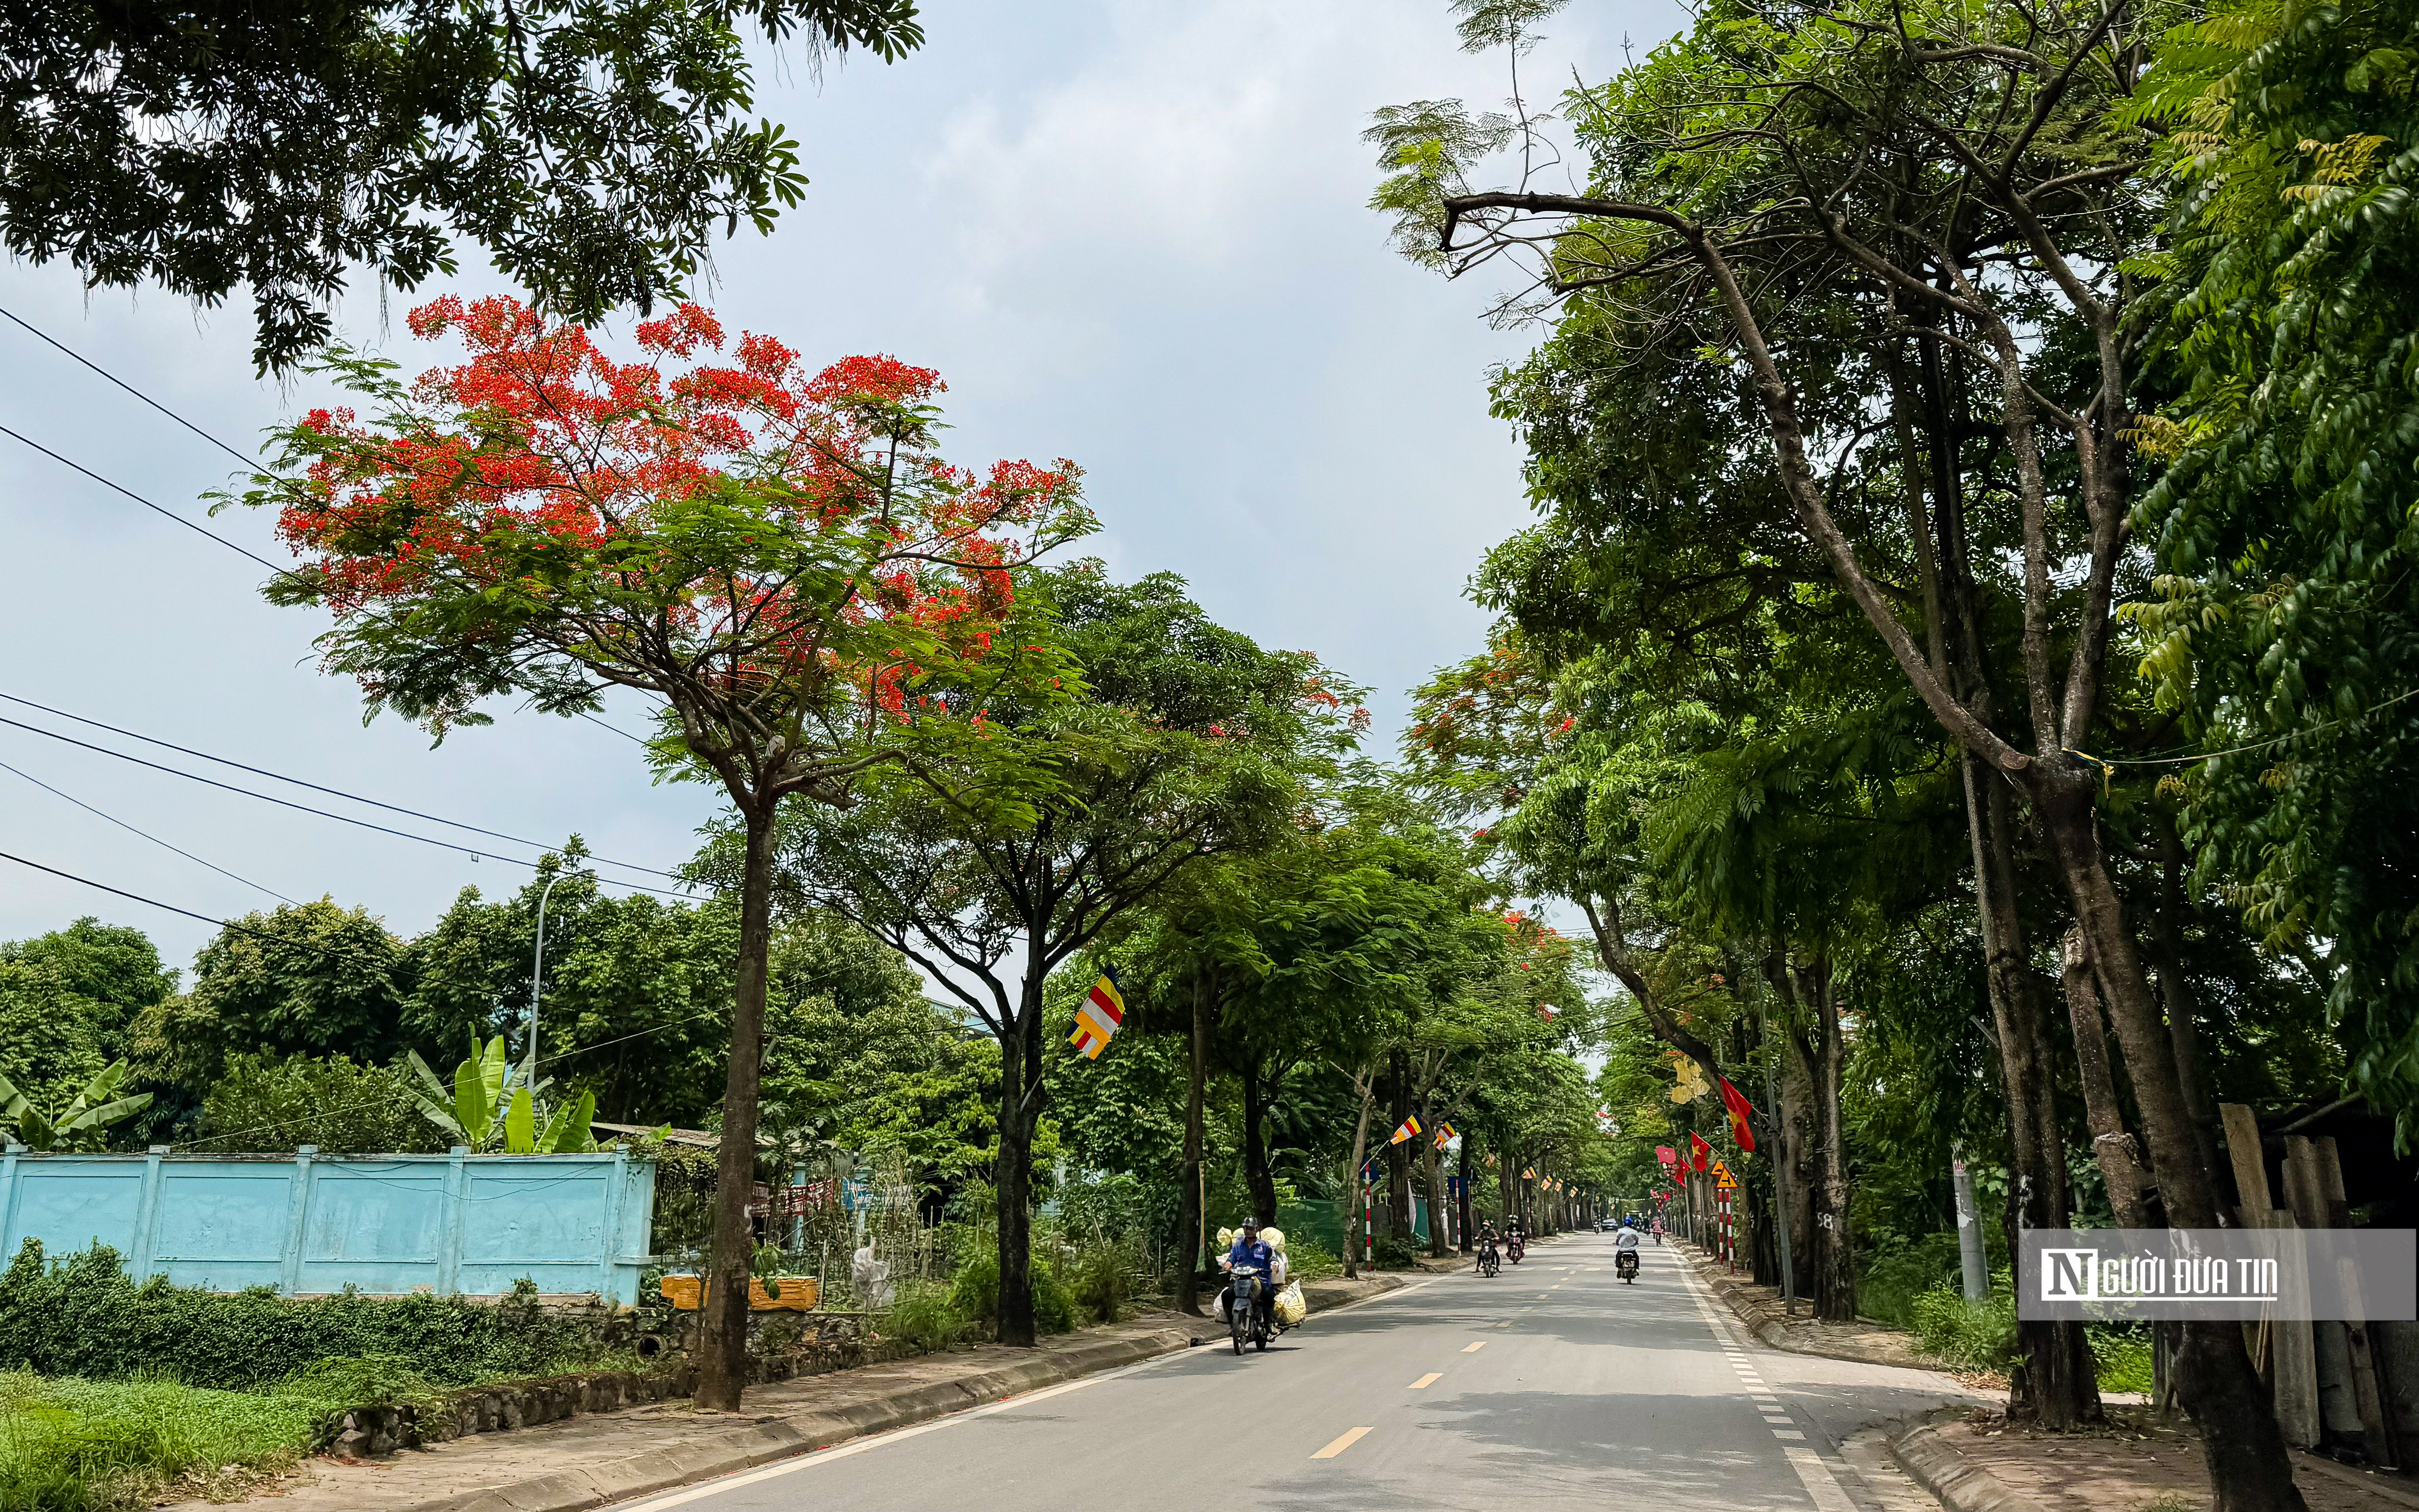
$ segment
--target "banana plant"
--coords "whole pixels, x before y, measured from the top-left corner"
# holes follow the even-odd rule
[[[97,1149],[101,1147],[107,1129],[148,1106],[154,1098],[148,1093],[119,1096],[129,1073],[128,1062],[121,1059],[106,1067],[54,1113],[38,1107],[5,1076],[0,1076],[0,1122],[11,1127],[16,1141],[37,1151]]]
[[[412,1093],[424,1115],[473,1149],[485,1149],[501,1140],[507,1154],[581,1152],[595,1148],[591,1126],[594,1105],[593,1094],[586,1091],[554,1113],[542,1129],[538,1126],[535,1089],[520,1082],[521,1071],[508,1062],[506,1041],[501,1036],[484,1043],[473,1034],[470,1057],[457,1067],[450,1089],[414,1051],[408,1054],[408,1061],[424,1085]]]

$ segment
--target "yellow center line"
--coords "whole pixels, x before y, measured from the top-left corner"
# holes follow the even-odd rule
[[[1486,1347],[1487,1341],[1481,1340],[1471,1343],[1460,1352],[1469,1353],[1474,1353]]]
[[[1441,1378],[1441,1372],[1431,1372],[1413,1381],[1408,1389],[1425,1389],[1432,1384]]]
[[[1313,1459],[1325,1459],[1336,1458],[1359,1440],[1373,1429],[1369,1425],[1352,1427],[1312,1455]]]

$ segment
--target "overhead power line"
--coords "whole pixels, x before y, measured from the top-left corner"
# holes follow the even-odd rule
[[[12,719],[0,717],[0,723],[85,749],[256,800],[481,859],[492,859],[534,870],[540,863],[400,829],[237,786]],[[693,894],[626,881],[609,879],[611,885],[670,897],[689,898]]]
[[[223,451],[249,469],[257,469],[258,462],[130,384],[7,309],[0,307],[0,316],[203,440]]]
[[[0,769],[13,774],[52,795],[157,845],[242,885],[293,905],[296,901],[212,863],[46,783],[17,767],[0,762]]]
[[[371,798],[363,795],[294,778],[116,726],[17,696],[0,692],[0,700],[144,743],[315,792],[472,833],[547,852],[555,848],[541,842]],[[593,856],[587,859],[599,864],[680,880],[679,874],[660,869]],[[32,730],[63,740],[69,738],[27,725],[19,724],[17,728]],[[274,802],[284,801],[263,795],[251,795]],[[631,739],[639,738],[615,730]],[[173,768],[160,767],[156,769],[173,771]],[[208,779],[192,778],[196,780],[208,781]],[[191,778],[193,774],[177,773]],[[86,748],[100,749],[104,748],[92,747]],[[430,843],[445,843],[431,840]],[[240,789],[229,789],[238,792],[246,792]],[[306,810],[316,813],[321,810]]]
[[[226,537],[218,534],[206,527],[74,462],[6,425],[0,425],[0,435],[5,435],[78,473],[186,528],[217,543],[282,576],[292,576],[292,569],[278,564]]]

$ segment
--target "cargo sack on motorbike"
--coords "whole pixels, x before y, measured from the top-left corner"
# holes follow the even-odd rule
[[[1287,1328],[1298,1327],[1307,1317],[1307,1304],[1299,1281],[1294,1281],[1277,1293],[1273,1302],[1274,1314],[1280,1324]]]
[[[1212,1315],[1216,1321],[1223,1324],[1228,1321],[1228,1302],[1229,1292],[1225,1289],[1221,1289],[1213,1301]]]

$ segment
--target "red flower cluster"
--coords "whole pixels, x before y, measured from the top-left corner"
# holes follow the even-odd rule
[[[842,678],[894,718],[906,717],[909,688],[928,669],[888,641],[914,642],[925,656],[982,657],[1014,598],[1010,569],[1026,558],[1040,529],[1078,515],[1078,469],[1003,460],[981,475],[946,463],[931,451],[940,375],[882,355],[849,357],[813,371],[773,337],[744,332],[725,358],[726,331],[711,312],[688,303],[636,328],[642,362],[614,362],[581,326],[552,322],[512,298],[445,298],[410,312],[408,328],[424,340],[450,335],[467,347],[467,361],[424,373],[392,411],[367,423],[351,409],[312,410],[290,438],[310,459],[305,484],[287,497],[278,531],[313,569],[340,621],[377,605],[454,592],[519,591],[536,599],[603,578],[628,600],[655,606],[668,631],[702,643],[741,647],[714,674],[743,683]]]

